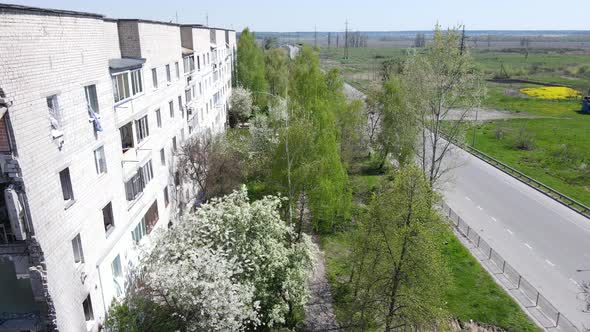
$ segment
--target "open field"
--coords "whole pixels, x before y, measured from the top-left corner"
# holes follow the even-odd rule
[[[590,126],[590,116],[578,112],[581,108],[580,98],[575,98],[556,101],[528,97],[520,92],[521,88],[540,87],[533,84],[487,82],[488,93],[483,103],[484,108],[534,115],[540,118],[532,119],[510,119],[489,121],[476,127],[476,147],[495,158],[587,205],[590,205]],[[521,79],[547,83],[561,84],[574,88],[584,95],[590,87],[590,53],[581,50],[569,51],[558,49],[537,49],[531,51],[526,58],[524,54],[497,50],[477,50],[472,52],[475,60],[488,79],[501,75],[503,70],[512,79]],[[322,64],[326,68],[340,68],[346,80],[359,89],[366,91],[371,84],[378,84],[380,65],[383,60],[392,57],[404,57],[407,51],[402,48],[359,48],[350,50],[350,58],[346,60],[342,59],[342,49],[322,50],[324,57]],[[532,137],[534,147],[530,150],[520,149],[515,146],[515,139],[521,130]],[[466,142],[473,143],[472,130],[467,130]],[[497,131],[503,131],[503,139],[496,139]]]

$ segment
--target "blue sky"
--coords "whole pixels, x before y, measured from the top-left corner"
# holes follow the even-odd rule
[[[465,24],[468,30],[590,30],[589,2],[580,0],[536,0],[416,0],[410,1],[388,0],[363,0],[359,1],[339,0],[283,0],[279,1],[263,0],[205,0],[78,0],[0,0],[6,3],[12,3],[32,6],[93,12],[116,18],[138,18],[167,21],[175,21],[176,12],[180,23],[205,23],[207,14],[211,26],[229,27],[240,30],[247,25],[256,31],[313,31],[315,25],[319,31],[340,31],[344,29],[344,21],[348,19],[352,30],[394,31],[407,30],[430,30],[438,22],[444,27]]]

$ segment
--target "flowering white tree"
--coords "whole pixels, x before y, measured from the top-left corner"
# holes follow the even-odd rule
[[[249,201],[246,189],[244,185],[240,190],[221,198],[214,198],[195,212],[185,216],[170,229],[156,235],[149,253],[143,256],[132,280],[128,306],[133,306],[137,299],[154,303],[163,309],[155,311],[169,319],[171,315],[175,321],[174,326],[182,330],[195,331],[236,331],[259,326],[291,325],[295,311],[305,305],[308,295],[306,284],[312,268],[313,244],[306,235],[300,242],[293,242],[293,231],[280,217],[281,197],[268,196],[255,202]],[[117,331],[130,330],[128,326],[119,325]],[[148,316],[143,311],[139,316]]]
[[[229,100],[229,114],[231,118],[229,123],[234,127],[238,123],[244,122],[250,117],[254,110],[252,94],[248,89],[241,87],[237,87],[233,89],[233,90]]]

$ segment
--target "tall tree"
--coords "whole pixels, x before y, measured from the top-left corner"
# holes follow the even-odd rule
[[[256,107],[253,106],[253,100],[252,93],[248,89],[241,87],[237,87],[233,90],[229,100],[229,122],[231,127],[234,128],[238,124],[247,121],[251,116]]]
[[[284,48],[275,48],[270,50],[266,51],[265,55],[266,75],[266,79],[269,85],[269,92],[274,95],[282,97],[286,97],[287,87],[289,77],[288,70],[288,57]]]
[[[435,198],[429,182],[420,169],[411,164],[400,169],[393,174],[393,182],[384,186],[373,198],[360,220],[350,260],[354,270],[351,280],[352,290],[349,305],[351,325],[360,330],[436,330],[447,319],[444,309],[444,291],[450,279],[448,270],[442,256],[442,241],[440,235],[445,231],[445,226],[431,203]]]
[[[415,113],[421,130],[420,147],[417,152],[423,168],[431,184],[435,183],[446,171],[444,160],[452,146],[452,141],[461,139],[462,128],[469,119],[470,113],[481,104],[481,100],[485,94],[485,90],[481,73],[477,68],[467,48],[461,50],[461,34],[456,28],[443,31],[437,26],[435,30],[433,43],[427,46],[425,52],[415,53],[407,59],[404,71],[404,81],[407,88],[409,104]]]
[[[238,42],[237,53],[237,75],[238,85],[244,87],[253,92],[254,104],[261,109],[266,108],[266,99],[265,95],[259,92],[267,92],[268,88],[268,84],[265,77],[265,67],[263,50],[256,44],[255,34],[251,32],[248,28],[245,28],[240,35]]]
[[[395,76],[391,76],[388,80],[384,82],[380,97],[380,117],[381,121],[380,126],[381,129],[378,134],[376,142],[376,149],[381,160],[380,168],[382,168],[391,155],[398,164],[402,165],[413,161],[413,155],[417,134],[416,130],[417,124],[416,120],[409,107],[407,99],[407,94],[402,81]]]

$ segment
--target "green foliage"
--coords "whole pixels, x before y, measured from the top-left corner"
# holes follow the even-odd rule
[[[238,41],[237,52],[237,77],[238,85],[250,90],[253,94],[254,104],[261,109],[266,108],[266,97],[259,92],[267,92],[268,88],[268,84],[265,77],[265,68],[264,55],[262,50],[256,43],[255,35],[246,27],[242,32]]]
[[[348,310],[352,325],[364,330],[377,327],[389,331],[395,326],[422,328],[426,330],[433,330],[438,326],[446,324],[447,314],[444,310],[444,293],[449,281],[449,272],[441,254],[442,243],[440,234],[445,233],[446,227],[431,204],[435,199],[429,183],[420,169],[412,165],[402,168],[393,174],[394,180],[375,195],[362,216],[353,240],[353,250],[349,258],[353,271],[350,278],[350,294]]]
[[[266,74],[266,79],[269,85],[269,92],[274,95],[282,97],[286,97],[286,94],[289,77],[288,72],[288,68],[289,64],[287,55],[285,49],[281,48],[273,48],[265,52]]]
[[[342,160],[346,163],[347,167],[357,159],[361,158],[367,154],[367,145],[365,140],[365,136],[367,125],[367,115],[364,109],[364,104],[359,100],[353,100],[347,105],[341,108],[337,114],[337,125],[340,135],[340,153]]]

